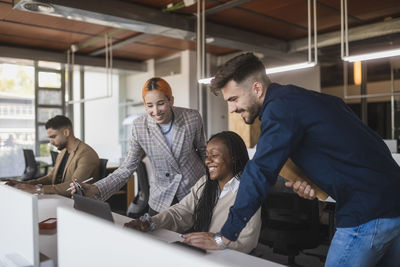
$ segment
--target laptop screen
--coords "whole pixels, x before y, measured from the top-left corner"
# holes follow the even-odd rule
[[[114,223],[113,217],[111,211],[110,205],[106,202],[74,194],[73,196],[74,202],[74,208],[76,209],[93,215],[109,221]]]

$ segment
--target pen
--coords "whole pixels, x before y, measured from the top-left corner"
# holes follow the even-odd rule
[[[90,181],[93,180],[93,177],[89,178],[88,179],[83,181],[82,183],[85,183]],[[70,187],[65,191],[69,191],[72,190],[72,187]]]

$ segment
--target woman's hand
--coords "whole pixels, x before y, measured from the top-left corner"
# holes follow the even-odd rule
[[[138,219],[135,219],[129,222],[124,224],[125,227],[130,228],[144,232],[148,232],[150,227],[150,225],[148,221],[144,222]]]
[[[83,183],[79,183],[79,184],[82,188],[86,197],[95,198],[95,196],[99,195],[99,190],[97,186],[93,184]],[[76,187],[74,183],[70,183],[71,191],[71,195],[75,194],[77,190],[76,191]],[[74,181],[77,183],[78,183],[76,180]]]
[[[188,243],[194,246],[210,250],[221,250],[220,246],[218,246],[218,245],[214,239],[214,234],[209,232],[194,232],[196,233],[191,233],[183,235],[184,241],[186,243]]]

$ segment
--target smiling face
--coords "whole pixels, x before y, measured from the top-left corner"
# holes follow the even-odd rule
[[[219,138],[215,138],[211,140],[207,143],[206,158],[205,163],[209,171],[211,180],[224,181],[229,181],[233,177],[232,164],[232,157],[227,146],[225,144],[223,140]]]
[[[228,104],[228,110],[231,114],[232,112],[239,113],[246,124],[252,124],[256,118],[259,114],[261,108],[262,102],[260,102],[260,94],[259,87],[262,86],[261,83],[256,82],[252,83],[245,83],[239,84],[232,80],[231,79],[221,90],[221,91],[225,100]]]
[[[157,90],[153,90],[146,93],[144,98],[145,106],[147,114],[158,124],[166,124],[170,122],[172,118],[172,114],[173,98],[169,99],[161,92]]]

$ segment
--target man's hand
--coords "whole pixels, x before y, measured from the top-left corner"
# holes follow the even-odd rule
[[[100,193],[98,188],[96,185],[84,183],[79,183],[79,184],[82,188],[86,197],[95,198],[95,196],[99,194]],[[72,187],[71,194],[72,195],[76,193],[76,188],[74,184],[75,183],[70,183],[70,187]]]
[[[303,198],[312,200],[316,198],[315,191],[311,187],[306,181],[300,182],[302,181],[298,181],[294,182],[288,181],[289,182],[285,182],[285,186],[293,189],[293,191]]]
[[[37,192],[37,186],[35,185],[33,185],[25,183],[16,183],[14,186],[14,188],[16,188],[32,194],[38,193]]]
[[[138,219],[135,219],[129,222],[124,224],[125,227],[130,228],[144,232],[148,232],[150,227],[150,225],[148,221],[144,222]]]
[[[196,233],[191,233],[183,235],[184,241],[186,243],[188,243],[194,246],[209,250],[221,250],[221,249],[218,245],[214,239],[214,234],[209,232],[194,232]]]

